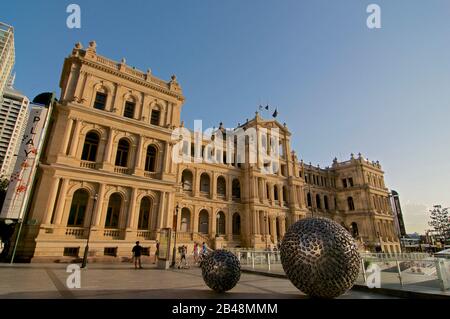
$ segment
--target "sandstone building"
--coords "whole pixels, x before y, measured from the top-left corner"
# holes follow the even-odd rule
[[[257,129],[277,127],[280,133],[281,169],[275,174],[263,174],[256,165],[242,164],[174,163],[171,154],[176,142],[172,138],[173,129],[182,126],[180,114],[184,99],[181,88],[174,75],[168,83],[153,76],[150,71],[142,72],[127,65],[125,61],[115,62],[97,54],[95,41],[85,49],[79,43],[65,60],[60,81],[61,96],[53,112],[48,144],[41,158],[37,182],[24,230],[25,234],[19,248],[19,255],[34,259],[60,259],[66,256],[82,256],[91,224],[90,251],[92,258],[106,258],[130,256],[133,244],[137,240],[153,251],[161,227],[177,227],[178,243],[206,242],[213,247],[248,247],[263,248],[277,243],[291,224],[299,219],[312,215],[329,217],[344,225],[367,249],[374,250],[379,243],[385,252],[399,251],[400,247],[395,234],[392,214],[380,164],[369,162],[360,155],[345,162],[334,161],[330,168],[313,167],[298,160],[290,145],[291,135],[287,127],[274,120],[266,120],[257,115],[241,127]]]

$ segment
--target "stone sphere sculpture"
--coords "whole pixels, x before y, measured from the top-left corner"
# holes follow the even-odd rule
[[[238,282],[240,278],[240,263],[237,257],[232,253],[225,250],[215,250],[205,256],[201,262],[200,266],[202,270],[202,277],[207,286],[213,290],[219,292],[224,292],[233,288]]]
[[[343,294],[352,287],[357,278],[361,263],[361,259],[355,241],[347,230],[337,223],[327,218],[305,218],[295,223],[289,228],[282,241],[280,251],[282,266],[289,280],[302,292],[312,297],[323,298],[334,298]]]

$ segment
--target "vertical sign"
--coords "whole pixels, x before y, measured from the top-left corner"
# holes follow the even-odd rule
[[[23,136],[14,170],[10,180],[2,211],[1,210],[0,219],[23,219],[26,207],[26,203],[30,194],[34,177],[39,159],[39,155],[44,141],[44,134],[47,126],[50,109],[42,105],[30,103],[31,109],[29,118],[26,129]]]

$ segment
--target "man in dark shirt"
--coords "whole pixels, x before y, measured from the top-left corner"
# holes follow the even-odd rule
[[[139,265],[139,269],[141,269],[143,268],[141,264],[141,260],[142,246],[139,245],[139,241],[136,241],[136,245],[133,247],[132,251],[134,259],[135,269],[138,269],[138,263]]]

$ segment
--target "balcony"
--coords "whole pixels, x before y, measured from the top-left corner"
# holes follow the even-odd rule
[[[119,229],[105,229],[103,232],[103,236],[112,239],[120,239],[122,231]]]
[[[148,178],[157,179],[159,177],[159,173],[157,172],[144,171],[144,177]]]
[[[150,230],[138,230],[137,233],[137,238],[139,238],[145,240],[151,240],[152,238],[152,234]]]
[[[97,162],[86,161],[82,160],[80,163],[80,167],[83,168],[95,169],[97,168],[96,163]]]
[[[82,239],[86,237],[85,235],[85,231],[86,229],[82,227],[67,227],[65,230],[65,235],[68,237],[70,237],[78,239]]]
[[[129,175],[131,170],[128,168],[127,167],[115,166],[114,168],[114,172],[117,173],[121,174],[125,174]]]

